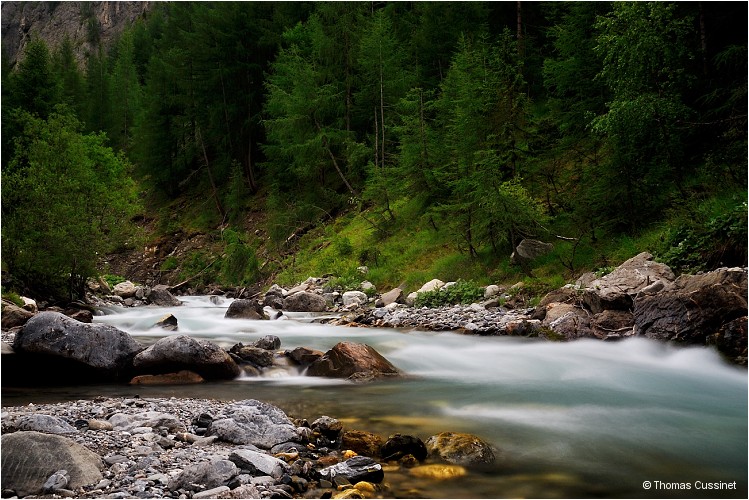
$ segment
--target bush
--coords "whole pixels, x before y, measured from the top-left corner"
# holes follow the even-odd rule
[[[453,285],[432,291],[419,293],[415,301],[415,307],[427,307],[431,308],[457,304],[469,304],[481,299],[484,295],[484,290],[472,281],[457,280]]]
[[[106,274],[102,276],[102,277],[109,287],[112,288],[118,284],[123,282],[127,279],[123,277],[118,275],[108,274]]]
[[[224,239],[226,242],[226,252],[220,267],[220,274],[223,283],[243,286],[253,284],[258,280],[259,274],[259,263],[256,254],[255,249],[246,243],[245,238],[239,233],[230,229],[224,230]]]

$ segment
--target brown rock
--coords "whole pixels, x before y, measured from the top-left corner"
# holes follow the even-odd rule
[[[307,371],[307,375],[314,376],[338,378],[346,378],[358,381],[369,381],[374,379],[401,375],[397,368],[370,346],[363,344],[348,342],[339,342],[321,358],[310,365]]]
[[[4,301],[2,305],[2,320],[1,318],[2,329],[9,329],[15,327],[24,325],[35,314],[11,303]]]
[[[378,435],[367,431],[355,430],[345,430],[342,435],[341,440],[341,447],[345,449],[350,449],[361,455],[372,457],[379,456],[381,447],[383,443],[383,439]]]
[[[321,351],[303,347],[298,347],[294,349],[285,351],[285,355],[298,364],[305,366],[311,364],[321,358],[325,354]]]
[[[494,463],[495,459],[494,453],[490,445],[475,435],[463,433],[443,432],[428,439],[425,444],[430,454],[438,456],[449,463],[466,466],[487,465]]]
[[[178,372],[156,375],[142,375],[134,377],[130,382],[130,385],[177,385],[201,383],[205,381],[199,374],[188,370],[182,370]]]

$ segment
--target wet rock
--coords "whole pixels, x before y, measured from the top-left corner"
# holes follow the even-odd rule
[[[356,456],[345,461],[325,468],[319,471],[319,475],[324,479],[335,482],[335,478],[345,478],[348,482],[353,483],[361,481],[365,481],[373,483],[380,483],[384,477],[384,473],[381,465],[371,458],[363,456]]]
[[[349,488],[338,492],[334,494],[331,498],[336,499],[362,499],[366,498],[363,492],[355,488]]]
[[[16,425],[19,430],[28,431],[34,431],[53,434],[67,434],[76,433],[77,429],[61,418],[49,415],[39,414],[34,414],[21,417],[16,421]]]
[[[248,449],[239,449],[232,452],[229,456],[229,460],[231,461],[241,469],[248,472],[253,475],[267,475],[279,480],[285,473],[289,472],[289,466],[283,461],[277,458],[264,453]]]
[[[459,465],[468,466],[488,465],[494,463],[495,456],[491,446],[480,438],[474,435],[463,433],[444,432],[437,435],[431,436],[425,443],[427,449],[430,454],[435,455],[450,463]]]
[[[293,441],[297,441],[300,437],[295,426],[282,410],[270,404],[254,400],[245,400],[231,405],[226,408],[222,416],[218,416],[212,423],[207,434],[217,436],[222,440],[237,444],[251,444],[264,449],[269,449],[278,444]]]
[[[1,439],[2,455],[2,475],[3,489],[13,490],[20,497],[43,493],[43,488],[47,480],[58,471],[65,470],[69,477],[66,487],[73,490],[86,485],[95,484],[103,479],[101,472],[102,464],[99,455],[66,437],[30,431],[22,431],[9,434],[3,434]]]
[[[237,299],[230,304],[225,314],[225,318],[250,319],[255,320],[268,319],[265,315],[262,305],[257,302],[259,301],[252,299]]]
[[[229,352],[239,357],[242,361],[253,364],[258,367],[268,367],[273,365],[274,359],[274,353],[268,350],[256,347],[245,346],[240,343],[232,347]]]
[[[111,326],[99,323],[89,324],[79,322],[57,312],[45,311],[36,315],[28,321],[16,336],[13,347],[16,353],[37,356],[44,356],[56,369],[58,380],[115,380],[123,378],[129,371],[133,357],[142,350],[143,346],[126,333]]]
[[[305,291],[300,291],[288,296],[284,300],[284,305],[282,309],[293,312],[324,312],[327,308],[327,303],[324,298],[320,295]]]
[[[34,316],[34,313],[29,311],[9,302],[3,301],[2,306],[2,320],[1,318],[2,329],[8,329],[24,325],[30,318]]]
[[[468,472],[463,466],[457,465],[433,464],[429,464],[425,465],[422,465],[409,469],[409,473],[417,477],[426,478],[434,480],[441,480],[452,479],[465,476]]]
[[[142,375],[134,377],[129,383],[131,385],[175,385],[196,384],[205,382],[205,379],[198,374],[188,370],[182,370],[175,373],[169,373],[157,375]]]
[[[583,290],[583,300],[589,310],[595,314],[607,309],[626,310],[631,310],[633,305],[635,295],[641,290],[659,280],[669,284],[675,279],[675,275],[667,265],[653,261],[653,256],[646,251],[626,261],[609,274],[593,281]]]
[[[309,365],[321,358],[325,354],[321,351],[320,351],[304,347],[298,347],[294,349],[285,351],[285,355],[298,364],[304,366]]]
[[[241,373],[240,369],[231,357],[217,345],[207,340],[199,340],[183,335],[164,337],[137,355],[133,361],[134,368],[141,374],[162,374],[188,370],[198,373],[207,380],[214,379],[233,379]]]
[[[407,455],[413,455],[419,461],[424,461],[427,456],[427,450],[423,441],[417,437],[408,435],[396,434],[389,437],[385,444],[381,447],[381,457],[385,460],[397,460]]]
[[[199,491],[203,489],[210,489],[222,486],[226,486],[240,471],[234,463],[228,460],[219,458],[215,458],[209,462],[204,462],[192,465],[186,468],[175,478],[169,482],[169,489],[173,491],[180,490],[195,491]]]
[[[312,430],[317,432],[331,440],[336,440],[340,435],[344,425],[337,419],[327,416],[322,416],[311,423]]]
[[[341,441],[341,447],[344,449],[350,449],[361,455],[373,457],[380,455],[380,450],[384,440],[378,435],[367,431],[355,430],[346,430],[342,432]]]
[[[605,339],[624,338],[633,334],[633,326],[634,322],[633,315],[630,311],[605,310],[594,316],[590,322],[590,326],[594,334],[599,338]]]
[[[343,378],[359,381],[367,381],[379,378],[397,376],[401,375],[397,368],[370,346],[363,344],[348,342],[339,342],[321,358],[310,365],[307,371],[307,375],[324,377]]]
[[[150,304],[163,307],[173,307],[182,305],[181,301],[172,295],[167,285],[154,285],[146,295],[146,299]]]
[[[124,281],[119,283],[113,287],[112,292],[116,295],[124,299],[128,298],[135,297],[136,293],[136,288],[135,284],[130,281]]]
[[[253,342],[250,346],[262,349],[274,351],[280,348],[281,344],[281,341],[279,337],[272,335],[267,335]]]
[[[164,316],[156,322],[154,326],[159,327],[165,330],[172,331],[177,331],[178,327],[178,320],[173,314],[169,314]]]
[[[708,337],[707,344],[716,346],[718,350],[735,363],[746,366],[747,362],[747,330],[748,318],[745,316],[725,323],[718,332]]]

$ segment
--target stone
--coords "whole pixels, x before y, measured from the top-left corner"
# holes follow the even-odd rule
[[[444,282],[438,279],[434,279],[422,285],[416,293],[423,293],[427,292],[434,291],[441,289],[445,284]]]
[[[136,286],[130,281],[124,281],[119,283],[113,287],[112,291],[115,295],[119,296],[124,299],[129,298],[135,297],[136,291]]]
[[[255,320],[268,319],[265,315],[262,305],[257,302],[259,301],[252,299],[235,299],[229,306],[225,314],[225,318],[244,319],[250,319]]]
[[[269,449],[276,445],[281,443],[298,441],[300,437],[296,428],[283,411],[273,405],[255,400],[245,400],[231,405],[226,409],[222,417],[217,417],[212,423],[206,435],[217,435],[221,440],[236,444],[251,444],[264,449]]]
[[[268,454],[248,449],[238,449],[229,454],[229,460],[231,461],[241,469],[247,471],[253,475],[267,475],[279,480],[284,474],[289,472],[290,468],[286,462]]]
[[[225,493],[232,491],[228,486],[219,486],[214,488],[195,493],[192,496],[193,499],[202,499],[217,498],[221,495]]]
[[[361,481],[366,481],[372,483],[380,483],[384,478],[384,473],[381,465],[371,458],[363,456],[356,456],[345,461],[322,469],[319,472],[320,476],[324,479],[334,482],[336,478],[342,477],[352,484]]]
[[[372,292],[376,292],[376,288],[375,285],[370,282],[365,280],[365,281],[361,282],[360,287],[360,289],[364,292],[370,291]]]
[[[381,449],[381,455],[384,460],[397,460],[407,455],[412,455],[420,462],[425,460],[427,456],[427,450],[423,441],[417,437],[408,435],[403,435],[398,433],[390,436]]]
[[[500,287],[497,285],[492,284],[487,286],[484,291],[484,297],[485,299],[489,299],[498,295],[501,291]]]
[[[175,478],[170,481],[168,486],[170,490],[174,491],[182,489],[189,491],[198,491],[203,488],[210,489],[222,486],[226,486],[240,471],[234,463],[228,460],[220,458],[215,458],[209,462],[202,462],[187,467]]]
[[[380,450],[383,443],[382,437],[371,432],[358,430],[344,430],[341,436],[341,447],[344,449],[349,449],[359,454],[371,457],[380,456]]]
[[[251,345],[253,347],[274,351],[280,348],[281,344],[281,339],[274,335],[267,335],[254,341]]]
[[[9,302],[3,301],[2,306],[2,317],[0,321],[3,330],[12,328],[24,325],[28,320],[34,316],[34,313]]]
[[[525,238],[518,244],[513,255],[518,259],[529,261],[553,251],[553,244],[540,241],[535,239]]]
[[[379,378],[401,376],[399,370],[373,348],[365,344],[349,342],[339,342],[322,357],[310,365],[306,375],[323,377],[342,378],[359,381],[367,381]]]
[[[605,310],[591,318],[590,327],[594,334],[599,338],[606,339],[621,338],[633,335],[633,326],[634,322],[633,315],[630,311]]]
[[[147,411],[136,414],[132,414],[116,413],[108,419],[109,423],[113,425],[114,430],[130,432],[138,428],[142,428],[146,427],[154,429],[164,428],[172,432],[185,432],[185,427],[177,417],[169,413],[154,411]]]
[[[325,354],[321,351],[304,347],[298,347],[294,349],[285,351],[285,355],[298,364],[304,366],[309,365],[321,358]]]
[[[68,380],[99,381],[128,379],[133,357],[143,350],[143,346],[126,333],[112,326],[100,323],[87,324],[79,322],[57,312],[47,311],[37,314],[27,322],[15,338],[13,349],[19,354],[43,356],[50,362],[49,368],[55,368],[58,379]]]
[[[304,291],[301,291],[288,296],[284,300],[284,304],[283,309],[292,312],[324,312],[327,308],[327,303],[324,298],[320,295]]]
[[[16,425],[19,430],[28,431],[34,431],[52,434],[70,434],[78,432],[76,428],[61,418],[49,415],[40,414],[24,415],[16,421]]]
[[[93,323],[93,314],[91,311],[84,309],[77,309],[75,310],[66,310],[64,314],[74,320],[84,323]]]
[[[176,331],[178,328],[178,320],[173,314],[169,314],[164,316],[157,321],[154,326],[170,331]]]
[[[473,466],[490,465],[495,462],[495,455],[490,445],[480,438],[472,434],[448,432],[444,432],[430,437],[425,444],[429,454],[434,455],[452,464],[467,466]]]
[[[173,307],[182,305],[181,301],[172,295],[167,285],[154,285],[145,296],[146,300],[152,305],[164,307]]]
[[[215,498],[228,499],[259,499],[263,498],[258,490],[255,485],[251,484],[243,484],[235,488],[230,491],[217,494]]]
[[[434,480],[444,480],[458,478],[467,475],[467,471],[464,466],[456,465],[434,464],[428,464],[424,465],[420,465],[409,469],[409,473],[417,477],[426,478]]]
[[[331,440],[336,440],[340,435],[344,425],[337,419],[327,416],[322,416],[311,423],[312,430],[318,432],[322,435]]]
[[[331,498],[336,499],[362,499],[366,498],[363,492],[355,488],[349,488],[335,493]]]
[[[269,367],[273,365],[274,361],[274,352],[262,348],[245,346],[240,343],[234,346],[230,349],[230,353],[236,355],[243,361],[251,364],[257,367]]]
[[[2,449],[2,485],[4,490],[12,490],[20,497],[42,494],[45,483],[56,471],[65,470],[69,478],[66,487],[72,490],[88,485],[96,484],[104,478],[100,472],[102,465],[101,458],[95,453],[66,437],[32,431],[21,431],[13,433],[3,433],[0,443]]]
[[[45,493],[52,493],[56,491],[65,489],[68,484],[70,477],[67,470],[62,469],[57,471],[49,477],[42,487],[42,491]]]
[[[348,291],[342,294],[343,306],[360,305],[367,303],[368,298],[366,294],[360,291]]]
[[[728,324],[739,318],[747,316],[747,270],[743,268],[723,268],[697,275],[682,275],[659,292],[653,295],[642,294],[637,296],[634,302],[634,335],[655,339],[691,344],[705,345]],[[733,337],[724,335],[721,350],[727,353],[734,352],[741,352],[746,349],[746,341],[741,339],[741,335]],[[729,338],[734,338],[737,343],[731,347],[724,342]]]
[[[745,316],[724,323],[718,332],[708,337],[706,343],[714,346],[725,356],[730,360],[735,363],[743,366],[747,366],[747,330],[748,318]]]
[[[634,298],[640,290],[660,280],[667,284],[675,280],[675,275],[667,265],[653,261],[653,256],[646,251],[626,261],[609,274],[593,281],[583,290],[582,299],[589,310],[594,314],[599,313],[606,309],[631,310],[634,303]]]
[[[233,379],[240,375],[241,370],[228,353],[210,341],[194,339],[185,335],[177,335],[163,338],[137,355],[133,360],[133,365],[136,371],[141,374],[162,374],[188,370],[197,373],[207,380],[218,379]]]
[[[403,299],[403,290],[397,287],[381,295],[380,299],[382,302],[383,307],[393,303],[400,303]]]
[[[155,375],[142,375],[134,377],[129,383],[131,385],[179,385],[203,383],[206,380],[198,374],[188,370],[182,370],[175,373],[170,373]]]
[[[418,296],[418,292],[412,292],[407,295],[407,296],[405,300],[405,304],[409,306],[413,306]]]

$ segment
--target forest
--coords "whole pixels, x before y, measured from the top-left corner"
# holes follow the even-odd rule
[[[271,277],[290,282],[319,272],[344,277],[366,264],[376,285],[412,284],[434,277],[496,282],[527,278],[557,285],[583,271],[605,268],[646,249],[681,273],[747,263],[747,4],[738,2],[157,2],[110,47],[102,45],[77,62],[72,39],[52,48],[36,37],[15,66],[2,54],[2,289],[76,296],[87,278],[99,274],[103,254],[141,250],[160,235],[201,230],[212,238],[214,247],[162,262],[163,270],[179,268],[184,279],[214,263],[198,280],[226,285],[250,285]],[[552,253],[521,265],[510,261],[510,254],[525,237],[554,244]],[[86,35],[95,46],[100,28],[92,17]],[[153,221],[154,233],[144,234],[138,223]]]

